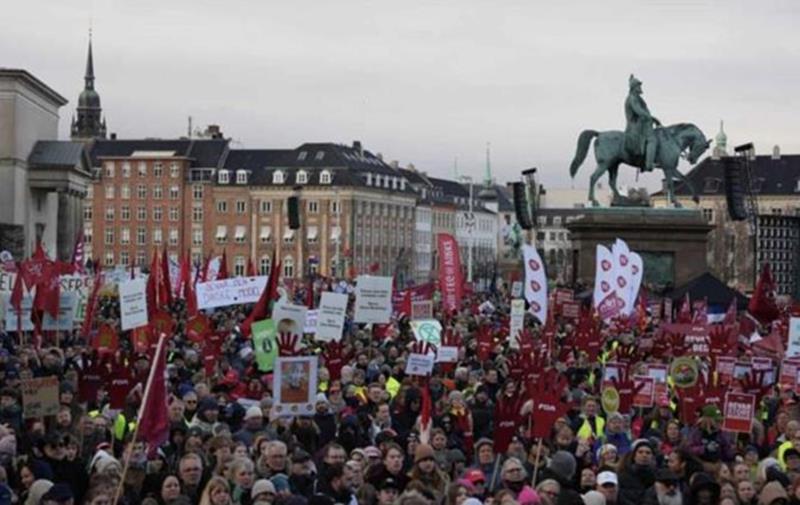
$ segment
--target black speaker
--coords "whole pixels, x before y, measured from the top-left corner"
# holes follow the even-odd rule
[[[528,230],[532,228],[533,226],[528,209],[525,184],[521,182],[513,182],[513,197],[517,222],[520,224],[521,228]]]
[[[296,230],[300,228],[299,198],[295,196],[292,196],[287,199],[288,210],[288,217],[289,225],[290,229]]]
[[[728,158],[724,162],[724,172],[726,199],[727,207],[730,219],[736,221],[741,221],[747,219],[747,210],[745,204],[745,196],[746,198],[744,176],[740,160]]]

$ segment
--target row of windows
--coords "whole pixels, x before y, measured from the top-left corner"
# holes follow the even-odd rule
[[[272,175],[272,184],[285,184],[287,181],[286,173],[281,170],[276,170]],[[309,184],[309,173],[304,170],[299,170],[295,175],[295,184]],[[247,184],[249,171],[241,169],[235,171],[236,184]],[[231,171],[224,169],[218,171],[218,183],[223,184],[228,184],[230,180]],[[322,170],[320,173],[320,184],[328,185],[332,183],[332,173],[328,170]]]
[[[404,191],[406,188],[406,180],[396,176],[378,174],[366,173],[366,185],[369,186],[387,189],[398,190]]]
[[[120,245],[130,245],[131,241],[131,231],[128,227],[119,228],[119,241]],[[144,227],[137,227],[135,241],[136,245],[147,245],[147,229]],[[111,246],[115,245],[116,234],[114,229],[104,229],[104,245]],[[151,237],[152,243],[158,245],[162,244],[164,239],[162,228],[156,228],[151,230]],[[168,244],[174,246],[178,245],[179,237],[179,231],[175,228],[168,228]],[[200,235],[200,243],[202,243],[202,232]]]
[[[374,217],[380,216],[393,218],[408,219],[412,219],[414,210],[410,207],[372,202],[358,201],[356,205],[356,215],[370,215]],[[443,215],[434,213],[434,220],[436,215]],[[450,214],[444,214],[447,215],[453,216]]]
[[[131,187],[127,184],[121,184],[119,190],[120,199],[126,200],[131,198]],[[115,199],[116,189],[114,184],[107,184],[104,189],[105,200],[111,200]],[[136,185],[136,197],[140,199],[148,199],[148,188],[145,184]],[[180,198],[180,187],[177,185],[173,185],[168,188],[168,197],[172,200],[176,200]],[[163,189],[161,185],[153,185],[150,192],[153,199],[163,199]],[[194,195],[196,199],[202,199],[202,186],[194,186]],[[199,193],[199,198],[197,196]]]
[[[247,259],[243,256],[236,256],[233,260],[233,272],[235,276],[244,276],[246,272]],[[260,275],[265,275],[269,273],[271,266],[271,259],[269,255],[264,255],[259,259],[258,268]],[[294,268],[294,260],[290,257],[286,257],[283,262],[284,268],[284,275],[289,277],[293,276]],[[130,251],[122,250],[119,254],[119,264],[127,267],[130,263]],[[116,265],[116,257],[113,251],[107,251],[104,256],[104,262],[106,266],[112,266]],[[136,252],[136,264],[143,265],[147,258],[145,251],[140,250]],[[193,262],[198,263],[202,260],[202,254],[194,254],[192,258]],[[175,261],[175,255],[171,255]]]
[[[109,178],[115,178],[116,163],[113,161],[108,161],[104,163],[104,177]],[[132,162],[125,161],[120,164],[120,174],[122,178],[130,178],[132,174]],[[136,164],[136,172],[139,177],[147,177],[148,173],[148,167],[146,161],[141,161]],[[180,178],[180,164],[177,162],[170,163],[169,172],[171,178]],[[158,177],[163,177],[163,166],[162,162],[154,162],[152,168],[153,176]]]
[[[272,212],[272,201],[268,200],[261,200],[259,203],[259,210],[261,214],[268,214]],[[319,201],[315,200],[307,200],[306,207],[308,213],[313,214],[319,213],[320,207]],[[235,212],[238,214],[243,214],[247,212],[247,200],[235,200]],[[228,213],[228,200],[221,200],[216,201],[217,213]],[[339,214],[341,207],[340,202],[336,201],[330,201],[330,210],[332,214]],[[283,209],[285,214],[288,207],[284,206]]]
[[[131,208],[123,205],[120,209],[120,221],[128,221],[131,219]],[[203,211],[202,207],[194,207],[192,210],[192,220],[196,222],[201,222],[203,218]],[[163,209],[160,205],[152,208],[152,219],[155,221],[161,221],[163,217]],[[115,206],[107,206],[105,210],[105,221],[114,221],[116,212]],[[171,206],[168,210],[168,217],[169,221],[175,222],[179,220],[179,209]],[[147,219],[147,209],[144,205],[136,208],[136,219],[142,221]],[[93,211],[92,207],[88,205],[84,207],[84,220],[89,221],[93,220]]]

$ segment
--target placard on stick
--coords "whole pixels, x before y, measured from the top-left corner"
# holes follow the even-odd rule
[[[36,418],[57,415],[60,406],[59,401],[59,382],[57,376],[48,376],[46,377],[26,379],[21,381],[22,385],[22,392],[23,412],[24,418]]]

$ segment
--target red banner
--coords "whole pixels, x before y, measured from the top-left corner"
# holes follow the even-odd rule
[[[395,314],[404,314],[410,316],[411,307],[406,305],[407,303],[412,304],[417,301],[421,301],[432,300],[435,288],[434,283],[426,283],[421,285],[412,287],[404,290],[399,290],[393,291],[392,300],[393,310]]]
[[[724,410],[723,409],[724,418],[721,430],[735,432],[750,433],[752,429],[752,424],[755,413],[755,409],[756,399],[754,395],[741,393],[727,393],[725,397]]]
[[[459,252],[458,245],[454,237],[448,234],[438,234],[438,252],[440,261],[439,270],[439,285],[442,296],[442,301],[444,309],[448,311],[458,310],[461,305],[462,292],[463,286],[460,257]]]

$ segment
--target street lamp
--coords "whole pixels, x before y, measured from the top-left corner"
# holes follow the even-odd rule
[[[473,201],[473,194],[474,186],[472,177],[465,175],[460,177],[461,181],[469,184],[469,192],[468,213],[465,220],[467,226],[468,238],[468,251],[467,274],[467,282],[471,284],[473,281],[472,269],[473,259],[473,244],[474,240],[473,231],[474,226]]]

